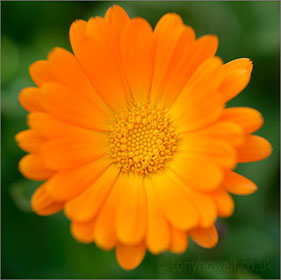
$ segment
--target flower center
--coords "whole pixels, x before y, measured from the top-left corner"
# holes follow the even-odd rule
[[[117,116],[114,122],[112,131],[110,134],[110,155],[115,163],[117,163],[122,172],[128,173],[130,172],[142,175],[146,175],[160,171],[164,169],[167,161],[171,159],[177,147],[178,136],[175,131],[173,124],[168,115],[167,111],[160,108],[153,108],[149,105],[134,104],[130,106],[126,112]]]

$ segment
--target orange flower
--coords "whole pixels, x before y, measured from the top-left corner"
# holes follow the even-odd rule
[[[184,25],[178,14],[165,14],[153,30],[147,21],[141,18],[130,19],[122,7],[114,6],[109,8],[104,18],[94,17],[87,22],[80,20],[73,23],[70,29],[70,40],[74,55],[64,49],[56,48],[50,53],[47,60],[37,61],[30,68],[30,74],[37,86],[24,89],[19,96],[22,106],[29,112],[28,121],[29,129],[17,134],[16,139],[20,147],[29,153],[19,163],[20,170],[24,176],[34,180],[47,180],[34,193],[31,203],[35,212],[40,215],[51,215],[63,209],[70,220],[72,235],[81,242],[94,242],[106,251],[116,248],[116,256],[121,267],[128,270],[137,267],[144,257],[146,249],[155,254],[168,250],[175,253],[182,253],[187,249],[189,237],[202,247],[210,248],[216,245],[218,236],[214,223],[218,217],[226,217],[232,214],[234,206],[230,193],[244,195],[253,193],[257,188],[254,183],[233,171],[237,163],[261,160],[270,155],[271,147],[266,139],[252,134],[262,126],[263,120],[259,112],[248,107],[225,108],[225,104],[243,90],[249,82],[253,63],[247,58],[238,59],[225,64],[215,55],[218,45],[217,36],[207,35],[196,39],[193,29]]]

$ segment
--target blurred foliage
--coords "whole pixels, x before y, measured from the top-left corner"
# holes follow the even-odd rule
[[[169,12],[179,13],[187,25],[191,25],[199,36],[209,33],[215,34],[219,37],[220,43],[218,54],[226,62],[239,57],[249,57],[255,63],[251,82],[243,93],[230,102],[230,106],[251,106],[261,111],[265,119],[265,125],[257,134],[267,137],[273,146],[273,154],[267,159],[261,162],[239,165],[238,170],[257,183],[259,189],[255,194],[248,197],[235,197],[236,207],[234,215],[230,218],[217,221],[221,240],[214,250],[202,249],[190,242],[188,251],[180,256],[167,253],[155,256],[148,253],[142,265],[134,271],[128,272],[124,271],[118,266],[113,252],[105,252],[92,245],[79,244],[70,236],[68,220],[60,213],[50,217],[39,217],[30,211],[29,200],[32,192],[39,184],[23,179],[17,168],[17,163],[24,153],[16,146],[14,135],[27,127],[26,122],[26,112],[20,106],[17,99],[18,93],[22,88],[33,85],[28,73],[28,66],[36,60],[45,59],[49,51],[57,45],[70,50],[68,38],[68,29],[72,21],[79,18],[87,19],[92,16],[103,15],[112,2],[2,2],[1,82],[2,100],[2,209],[2,278],[280,278],[280,221],[279,216],[280,144],[280,95],[280,3],[267,1],[231,2],[119,2],[127,11],[131,17],[139,16],[144,17],[154,26],[163,14]]]

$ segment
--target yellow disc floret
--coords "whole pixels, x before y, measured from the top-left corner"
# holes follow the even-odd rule
[[[178,137],[172,122],[169,117],[167,111],[160,108],[153,108],[149,105],[133,104],[128,108],[127,112],[118,115],[113,125],[113,129],[109,136],[110,140],[110,155],[123,172],[130,172],[142,175],[147,175],[164,169],[166,162],[170,160],[177,148],[177,143]]]

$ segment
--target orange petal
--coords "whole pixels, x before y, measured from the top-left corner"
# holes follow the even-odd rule
[[[97,245],[105,250],[111,250],[115,246],[117,241],[116,234],[116,219],[118,207],[120,200],[121,195],[124,190],[124,186],[126,186],[127,176],[121,173],[111,191],[98,216],[97,215],[97,220],[94,235],[95,241]]]
[[[192,188],[182,180],[181,180],[173,173],[169,171],[167,171],[167,175],[177,183],[188,198],[195,206],[200,216],[200,225],[203,227],[207,227],[214,223],[217,217],[217,212],[215,203],[214,203],[209,194],[204,193],[200,191],[196,191],[196,190]]]
[[[86,35],[90,36],[92,38],[96,41],[100,42],[106,45],[110,51],[114,54],[115,57],[119,62],[120,58],[120,53],[119,48],[115,48],[119,43],[119,39],[115,31],[110,24],[104,18],[97,16],[89,19],[87,23],[86,31]]]
[[[223,173],[221,169],[216,165],[210,162],[198,159],[192,159],[184,158],[179,155],[176,155],[169,164],[169,168],[188,186],[198,190],[207,191],[213,190],[218,188],[223,178]]]
[[[31,153],[35,153],[39,152],[39,151],[44,143],[45,143],[46,139],[43,137],[37,132],[35,130],[29,129],[30,130],[25,130],[20,132],[16,134],[15,138],[17,142],[21,149],[23,149],[23,150]]]
[[[222,114],[220,119],[223,121],[229,121],[234,122],[241,126],[247,134],[248,133],[252,133],[258,130],[263,124],[263,118],[260,112],[252,108],[242,107],[238,107],[234,108],[228,108],[224,110]]]
[[[105,130],[109,130],[109,126],[111,122],[104,112],[101,110],[93,103],[84,98],[80,95],[74,92],[70,89],[58,84],[52,83],[43,86],[41,90],[42,94],[42,102],[47,112],[53,116],[59,119],[75,125],[80,126],[84,128],[104,131]]]
[[[145,103],[147,102],[148,96],[150,90],[152,77],[153,73],[153,35],[151,27],[147,21],[141,18],[135,18],[130,21],[126,26],[122,34],[121,41],[121,51],[122,59],[126,75],[131,92],[135,101]]]
[[[65,210],[66,215],[71,219],[79,222],[83,222],[88,221],[94,217],[99,211],[110,192],[119,174],[119,169],[115,165],[111,165],[105,171],[89,188],[78,196],[71,200],[66,203]]]
[[[216,203],[218,214],[218,216],[223,217],[228,217],[232,215],[234,210],[234,202],[231,196],[225,191],[220,189],[221,190],[217,190],[211,194],[212,198],[213,198],[215,203]]]
[[[146,248],[145,247],[142,243],[135,245],[126,245],[119,243],[118,243],[116,247],[116,257],[119,264],[123,269],[127,270],[131,270],[136,268],[142,261],[144,257],[146,252]]]
[[[46,216],[54,214],[58,212],[63,209],[64,204],[60,202],[55,201],[54,199],[49,196],[46,190],[46,184],[42,185],[38,188],[36,190],[33,194],[31,200],[31,205],[34,212],[39,215]]]
[[[117,5],[114,5],[108,9],[105,15],[105,19],[112,27],[115,30],[119,37],[121,37],[122,32],[124,28],[129,21],[130,20],[129,17],[126,12],[123,8]]]
[[[90,18],[87,23],[86,34],[86,36],[88,36],[92,38],[95,42],[99,42],[105,48],[109,50],[114,58],[114,62],[116,63],[118,70],[119,68],[119,73],[122,78],[124,82],[124,88],[126,91],[128,90],[126,80],[125,74],[121,58],[120,47],[115,47],[120,45],[120,41],[119,38],[114,29],[104,18],[100,17],[93,17],[95,18]]]
[[[166,14],[159,20],[155,28],[154,32],[155,48],[156,46],[155,55],[155,62],[151,93],[150,94],[151,103],[154,105],[158,104],[163,93],[166,75],[169,71],[169,65],[173,58],[177,54],[180,44],[185,40],[181,39],[186,36],[185,28],[179,15],[175,14]]]
[[[32,64],[29,69],[30,75],[32,79],[36,84],[37,86],[41,86],[45,83],[52,82],[56,81],[56,80],[52,73],[49,65],[47,61],[43,60],[39,60],[41,61],[37,61]]]
[[[28,87],[30,88],[26,88],[21,91],[19,97],[19,101],[24,108],[28,111],[30,112],[35,111],[45,111],[43,106],[42,105],[42,97],[41,93],[39,89],[34,87]]]
[[[200,246],[204,248],[212,248],[217,244],[218,240],[218,233],[215,226],[214,225],[208,228],[196,228],[189,231],[188,234],[192,240]]]
[[[69,137],[71,135],[65,135],[67,137],[55,138],[45,143],[41,151],[42,158],[46,166],[53,169],[65,169],[77,167],[95,160],[107,154],[108,152],[107,138],[105,134],[92,131],[84,134],[81,133],[73,136],[75,138]],[[84,135],[83,139],[78,137]]]
[[[95,220],[90,220],[92,221],[84,222],[76,222],[76,221],[71,223],[71,230],[72,236],[80,242],[85,243],[89,243],[93,242],[93,236],[95,224]]]
[[[75,92],[78,100],[86,100],[91,103],[87,106],[89,107],[91,106],[97,108],[98,111],[102,110],[104,112],[110,117],[113,113],[96,92],[90,82],[83,70],[77,59],[73,54],[62,48],[57,47],[50,52],[48,56],[48,62],[52,73],[58,82]],[[67,98],[65,98],[64,101],[69,102]]]
[[[194,57],[192,58],[193,62],[191,69],[195,71],[197,67],[203,63],[205,61],[215,56],[216,53],[218,48],[218,40],[217,36],[213,35],[205,35],[200,37],[196,40],[196,44],[193,47],[194,53]]]
[[[186,158],[198,160],[206,160],[211,162],[222,167],[229,168],[234,168],[236,164],[237,157],[235,149],[229,144],[227,142],[203,137],[195,137],[191,134],[186,134],[180,139],[179,146],[179,152],[181,156]]]
[[[239,146],[244,140],[244,132],[240,125],[236,124],[235,122],[223,121],[219,121],[219,122],[213,125],[207,127],[198,131],[193,132],[187,135],[193,137],[198,137],[198,139],[203,138],[210,138],[218,140],[224,141],[234,146]]]
[[[172,56],[167,66],[167,70],[163,78],[161,90],[161,104],[166,107],[170,106],[174,101],[186,83],[193,72],[193,66],[191,62],[194,54],[192,51],[193,47],[195,44],[195,33],[191,27],[184,26],[183,30],[175,48]]]
[[[145,184],[147,196],[148,204],[148,220],[147,229],[146,244],[148,248],[151,253],[157,254],[164,251],[168,249],[170,244],[170,230],[169,225],[166,219],[163,214],[156,196],[156,194],[151,183],[151,180],[144,180]]]
[[[33,112],[33,113],[28,114],[27,118],[28,126],[43,137],[49,138],[52,136],[56,136],[61,133],[65,133],[64,132],[63,130],[62,132],[59,126],[62,122],[56,120],[48,114],[46,113]],[[55,124],[59,123],[58,124],[58,125]],[[58,126],[58,128],[55,127]]]
[[[187,233],[184,231],[179,230],[172,226],[171,229],[171,238],[170,251],[176,254],[180,254],[185,252],[188,246],[188,242]]]
[[[19,162],[19,169],[22,174],[26,177],[33,180],[45,180],[49,178],[53,175],[55,171],[50,169],[45,166],[43,162],[41,157],[37,155],[25,155]]]
[[[189,63],[191,56],[190,48],[194,45],[195,39],[195,34],[192,28],[185,26],[180,16],[173,13],[168,13],[161,17],[156,26],[154,31],[156,44],[156,63],[151,96],[153,102],[157,102],[161,96],[163,99],[164,106],[169,104],[169,101],[174,99],[187,81],[187,74],[189,71]]]
[[[70,168],[81,165],[97,158],[107,153],[108,142],[107,135],[103,133],[80,128],[57,120],[51,117],[50,115],[42,113],[31,113],[28,120],[30,126],[35,130],[47,138],[53,138],[42,147],[42,155],[44,160],[47,165],[55,169],[66,168]]]
[[[190,132],[204,127],[215,121],[220,115],[223,109],[223,104],[221,96],[217,90],[218,87],[222,78],[221,68],[222,62],[217,58],[212,58],[203,63],[192,76],[178,96],[170,110],[170,113],[180,132]]]
[[[224,78],[220,87],[220,91],[222,92],[225,102],[233,98],[237,95],[246,87],[250,80],[252,69],[253,66],[251,61],[247,58],[241,58],[229,62],[227,63],[223,66],[224,74]]]
[[[216,52],[218,45],[218,41],[216,36],[210,35],[204,36],[195,41],[195,35],[193,29],[189,27],[185,27],[185,35],[180,43],[179,49],[175,51],[175,56],[174,61],[171,61],[167,75],[164,89],[162,98],[165,106],[171,105],[190,78],[199,66],[206,60],[214,56]]]
[[[159,19],[155,27],[155,33],[158,34],[160,34],[156,36],[164,35],[167,29],[176,27],[183,24],[182,18],[177,14],[175,13],[166,13]]]
[[[71,46],[74,53],[76,53],[83,40],[86,33],[87,22],[83,20],[75,20],[71,25],[69,31],[69,37]]]
[[[212,35],[206,35],[201,37],[195,41],[195,35],[193,30],[189,27],[185,26],[180,26],[178,23],[178,30],[182,29],[182,33],[178,43],[177,47],[174,52],[173,57],[170,61],[169,65],[167,69],[166,76],[163,80],[163,88],[161,88],[159,92],[163,94],[163,102],[165,106],[172,104],[179,93],[190,78],[201,64],[208,59],[214,56],[218,47],[218,40],[216,36]],[[164,33],[164,38],[170,33],[177,29],[174,27],[170,27],[172,28]],[[172,50],[174,49],[170,42],[165,42],[165,39],[162,43]],[[171,42],[176,42],[178,41],[172,38]],[[165,59],[169,59],[168,55]],[[167,54],[170,53],[166,51]]]
[[[97,180],[109,165],[110,161],[106,157],[102,157],[88,164],[81,167],[67,170],[63,170],[56,173],[51,179],[47,181],[46,186],[48,192],[54,199],[62,201],[71,199],[78,195],[84,191]]]
[[[246,195],[251,194],[257,190],[257,188],[256,184],[245,177],[239,174],[229,170],[226,170],[224,179],[223,184],[224,189],[234,194],[241,195]]]
[[[79,127],[57,119],[46,113],[33,112],[28,115],[28,125],[43,136],[47,138],[53,138],[51,137],[58,138],[71,138],[75,139],[80,138],[87,138],[87,136],[95,134],[101,134],[101,132],[97,132]]]
[[[120,69],[120,62],[116,59],[116,55],[103,43],[86,36],[82,40],[76,50],[74,50],[76,56],[80,62],[83,69],[89,78],[93,86],[102,99],[103,99],[108,106],[117,112],[126,107],[127,102],[128,90],[121,70]],[[110,83],[109,80],[109,76],[110,78]]]
[[[124,244],[137,244],[142,241],[144,237],[146,232],[147,218],[147,201],[143,178],[139,176],[135,175],[127,175],[127,179],[123,187],[117,212],[116,225],[117,236],[118,240]]]
[[[272,150],[271,144],[264,138],[259,136],[253,135],[249,135],[243,144],[237,148],[237,157],[238,162],[249,162],[262,160],[266,158],[271,154]]]
[[[183,230],[187,230],[197,225],[200,219],[198,211],[192,202],[185,194],[177,183],[170,178],[164,173],[160,173],[162,174],[155,175],[151,178],[153,187],[155,189],[156,195],[160,203],[163,212],[172,225],[178,228]]]

